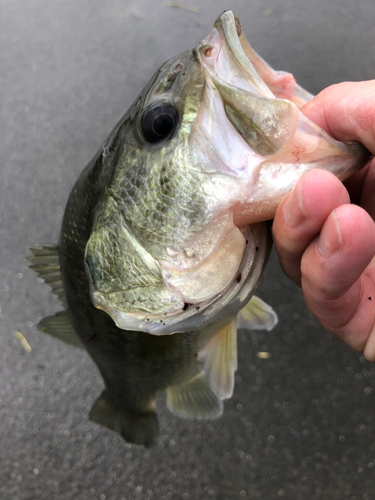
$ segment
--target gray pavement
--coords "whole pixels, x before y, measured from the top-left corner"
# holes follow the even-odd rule
[[[306,310],[300,291],[284,277],[273,254],[258,294],[278,311],[280,323],[272,333],[239,333],[239,366],[234,397],[225,403],[224,417],[213,422],[181,420],[169,414],[162,399],[158,403],[161,431],[157,446],[148,450],[127,444],[117,435],[88,421],[88,411],[103,387],[100,375],[88,356],[39,333],[35,326],[39,319],[58,310],[60,305],[25,264],[26,246],[57,241],[65,201],[76,178],[157,67],[168,58],[193,46],[210,32],[215,19],[225,8],[232,8],[240,18],[249,42],[275,68],[293,72],[302,86],[315,93],[334,82],[375,78],[375,5],[373,0],[286,0],[279,3],[261,0],[229,2],[184,0],[186,5],[199,7],[198,13],[168,6],[168,1],[33,0],[2,1],[0,16],[1,163],[0,192],[0,331],[0,499],[5,500],[71,500],[258,499],[375,499],[375,367],[325,332]],[[33,350],[28,354],[12,333],[21,331]],[[269,351],[273,357],[263,360],[256,357],[258,351]]]

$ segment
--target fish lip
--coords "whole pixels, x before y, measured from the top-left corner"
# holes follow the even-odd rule
[[[224,42],[238,64],[252,84],[252,92],[259,95],[273,99],[276,97],[258,74],[248,56],[244,47],[244,41],[247,45],[247,41],[242,33],[242,28],[239,19],[232,10],[228,10],[223,12],[217,19],[214,24],[214,28],[207,38],[203,40],[198,47],[197,53],[201,63],[211,74],[215,73],[208,66],[204,58],[205,54],[217,41],[218,35],[220,43]],[[229,84],[226,80],[221,80]],[[219,80],[221,79],[216,75]]]
[[[236,60],[251,79],[256,88],[260,94],[266,97],[275,98],[275,96],[258,74],[245,51],[242,40],[245,39],[242,30],[241,24],[239,19],[233,11],[227,10],[218,18],[214,24],[214,28],[219,28],[222,32],[226,43]]]
[[[251,58],[251,48],[243,34],[239,20],[232,11],[225,11],[217,20],[211,33],[196,47],[206,79],[205,97],[206,103],[197,114],[195,131],[200,130],[202,124],[207,120],[207,115],[212,122],[218,116],[227,129],[227,137],[223,142],[212,148],[219,158],[227,158],[223,162],[229,174],[242,178],[247,177],[247,170],[241,169],[236,159],[227,154],[240,137],[243,141],[241,148],[247,157],[246,164],[250,158],[251,168],[257,168],[265,159],[281,152],[297,129],[299,112],[294,103],[286,99],[277,99],[268,86],[262,79],[253,65]],[[208,142],[212,144],[212,128],[202,135],[209,136]],[[217,103],[212,105],[211,100]]]

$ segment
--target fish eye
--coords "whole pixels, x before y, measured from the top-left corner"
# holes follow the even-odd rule
[[[178,113],[175,107],[169,103],[158,103],[160,104],[150,106],[143,114],[141,125],[143,134],[146,140],[150,143],[156,143],[167,139],[174,131],[178,122]]]

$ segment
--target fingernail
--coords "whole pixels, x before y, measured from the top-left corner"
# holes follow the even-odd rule
[[[303,205],[302,198],[301,188],[298,183],[293,189],[290,194],[284,206],[284,218],[286,222],[290,227],[295,228],[307,219],[307,215]]]
[[[339,222],[336,211],[335,209],[330,216],[333,218],[333,224],[329,224],[324,226],[322,231],[317,241],[317,246],[319,251],[324,258],[328,258],[332,255],[339,250],[343,243]]]

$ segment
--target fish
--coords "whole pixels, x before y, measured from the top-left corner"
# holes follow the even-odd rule
[[[169,60],[160,67],[80,175],[71,192],[64,213],[59,243],[55,246],[42,245],[31,248],[30,266],[43,278],[64,305],[65,309],[40,321],[38,328],[45,333],[86,350],[100,371],[105,387],[90,411],[90,420],[120,434],[128,442],[150,447],[159,432],[155,399],[166,391],[166,405],[173,414],[187,418],[217,418],[223,413],[223,401],[232,396],[237,365],[237,328],[271,330],[278,321],[275,311],[254,294],[269,256],[272,243],[270,224],[279,201],[289,192],[304,172],[314,168],[324,168],[343,180],[367,164],[370,154],[360,143],[339,143],[301,113],[300,107],[314,97],[298,85],[290,73],[273,70],[248,44],[237,16],[230,9],[218,17],[210,34],[195,47]]]

